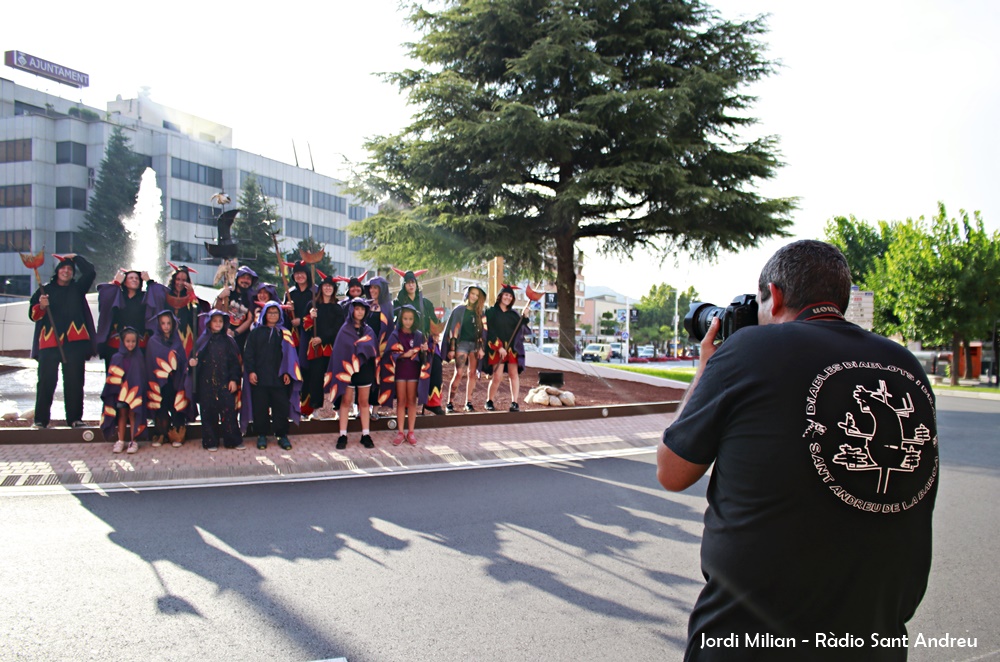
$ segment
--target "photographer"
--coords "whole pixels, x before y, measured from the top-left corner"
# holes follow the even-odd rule
[[[758,287],[758,325],[742,328],[716,347],[719,319],[713,319],[701,346],[701,364],[673,424],[665,431],[657,459],[657,479],[667,490],[680,491],[694,484],[715,463],[709,480],[701,558],[706,584],[690,616],[686,660],[790,659],[845,659],[845,650],[824,643],[827,634],[853,635],[850,659],[905,659],[907,648],[874,648],[872,635],[901,638],[924,593],[931,562],[931,522],[937,487],[938,464],[934,398],[920,365],[907,349],[844,320],[851,284],[847,261],[837,248],[819,241],[797,241],[778,250],[761,271]]]

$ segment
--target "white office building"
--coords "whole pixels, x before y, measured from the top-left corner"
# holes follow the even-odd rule
[[[28,295],[35,287],[31,273],[23,265],[17,253],[74,252],[74,234],[83,226],[85,214],[113,128],[121,125],[134,151],[146,157],[162,195],[167,260],[197,268],[196,284],[210,285],[216,268],[207,262],[206,242],[215,243],[216,217],[220,210],[212,206],[211,196],[223,190],[232,197],[231,208],[237,204],[243,183],[252,172],[281,218],[281,252],[293,250],[300,239],[310,236],[324,246],[339,275],[358,275],[370,267],[357,255],[362,245],[347,235],[346,228],[351,222],[375,214],[376,208],[364,206],[343,192],[344,183],[319,173],[233,148],[233,129],[141,97],[111,101],[104,110],[92,108],[0,78],[0,294]],[[42,273],[44,280],[50,276],[55,262],[48,258]],[[273,266],[274,254],[256,257]],[[254,261],[242,260],[252,268]]]

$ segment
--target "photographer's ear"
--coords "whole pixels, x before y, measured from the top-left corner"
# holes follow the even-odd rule
[[[782,290],[772,282],[766,284],[767,290],[759,292],[758,313],[758,324],[763,325],[779,323],[784,320],[780,319],[785,312],[784,297]]]

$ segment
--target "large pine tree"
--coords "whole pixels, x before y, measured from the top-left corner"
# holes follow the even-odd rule
[[[540,271],[556,267],[560,338],[575,338],[576,242],[584,238],[603,239],[606,249],[626,256],[637,246],[668,254],[681,250],[704,256],[754,246],[764,238],[785,233],[794,199],[765,199],[752,190],[755,182],[772,177],[779,164],[775,137],[747,137],[755,120],[746,113],[753,100],[745,86],[772,72],[759,39],[765,33],[764,21],[726,22],[699,0],[448,0],[435,12],[417,6],[410,18],[425,34],[411,51],[427,67],[389,75],[418,109],[412,123],[397,135],[372,139],[363,187],[374,198],[387,197],[394,203],[351,228],[367,240],[366,258],[377,263],[419,263],[454,269],[502,255],[515,270]],[[560,353],[569,356],[571,344],[565,343]]]
[[[142,158],[133,151],[121,127],[116,126],[110,136],[104,158],[101,163],[94,194],[90,199],[84,224],[76,235],[75,250],[93,263],[97,272],[98,282],[110,280],[120,267],[131,268],[126,262],[131,254],[129,237],[121,220],[133,212],[136,202],[141,178],[144,167]]]
[[[277,256],[272,235],[280,233],[281,221],[274,205],[270,202],[252,173],[243,184],[239,205],[241,210],[232,227],[232,237],[238,241],[240,262],[246,264],[258,274],[260,281],[274,284],[282,291],[280,276],[277,272]]]

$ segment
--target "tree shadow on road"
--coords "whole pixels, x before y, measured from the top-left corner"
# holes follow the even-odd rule
[[[643,629],[679,652],[685,644],[684,623],[702,582],[697,563],[706,480],[702,480],[688,495],[668,495],[657,485],[651,463],[636,460],[616,459],[585,463],[381,477],[369,479],[78,496],[81,504],[114,529],[108,538],[154,567],[166,561],[215,585],[218,592],[237,596],[246,605],[248,617],[287,624],[283,631],[295,648],[312,659],[345,655],[350,659],[370,659],[373,654],[369,633],[359,632],[351,610],[364,610],[367,602],[380,602],[382,593],[410,582],[421,586],[413,598],[435,605],[442,613],[465,608],[456,604],[463,582],[486,582],[483,590],[526,595],[531,603],[559,604]],[[196,599],[172,591],[158,575],[163,591],[159,613],[203,618]],[[334,606],[329,614],[305,615],[273,586],[283,586],[303,599]],[[300,570],[303,560],[323,563],[323,581],[317,582]],[[270,575],[277,560],[292,564],[280,574]],[[509,618],[523,618],[515,604]],[[475,631],[461,631],[461,636],[476,639]]]

